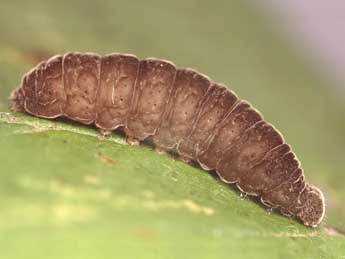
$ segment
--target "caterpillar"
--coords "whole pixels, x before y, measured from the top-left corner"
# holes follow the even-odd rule
[[[92,53],[80,53],[76,52],[54,56],[40,63],[23,77],[20,87],[13,91],[10,98],[11,110],[15,112],[25,112],[38,117],[53,119],[61,116],[87,125],[93,124],[104,134],[109,134],[117,128],[126,134],[128,143],[135,145],[148,140],[157,151],[173,153],[183,160],[197,162],[205,171],[214,171],[224,183],[235,184],[241,192],[254,196],[259,196],[262,203],[269,207],[278,208],[283,215],[295,217],[306,226],[315,227],[322,221],[325,213],[324,196],[319,189],[305,182],[304,174],[299,162],[291,148],[284,140],[281,134],[270,124],[263,119],[262,115],[247,102],[239,99],[237,95],[222,84],[211,81],[208,77],[192,69],[177,69],[172,62],[154,58],[138,59],[135,55],[118,53],[102,56]]]

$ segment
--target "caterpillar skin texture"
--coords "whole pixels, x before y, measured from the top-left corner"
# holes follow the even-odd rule
[[[140,60],[134,55],[122,54],[113,54],[102,56],[91,53],[68,53],[56,56],[39,64],[24,76],[20,87],[11,94],[11,110],[18,112],[25,112],[41,118],[51,118],[64,117],[85,124],[93,124],[102,131],[108,133],[118,128],[125,132],[129,143],[136,144],[149,138],[157,151],[174,152],[184,161],[197,161],[203,169],[216,171],[221,180],[227,183],[235,183],[242,192],[255,196],[260,196],[263,204],[270,207],[279,208],[282,214],[296,217],[307,226],[315,227],[322,221],[325,211],[324,196],[319,189],[306,183],[300,164],[290,146],[286,144],[280,133],[270,124],[248,103],[239,99],[234,93],[222,85],[211,81],[208,77],[192,69],[177,69],[173,63],[164,60],[152,58]]]

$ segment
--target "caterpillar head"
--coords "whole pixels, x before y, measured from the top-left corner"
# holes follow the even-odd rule
[[[313,186],[308,185],[305,189],[301,195],[301,199],[302,205],[303,206],[300,211],[297,215],[302,221],[306,226],[315,227],[321,222],[324,216],[325,212],[325,202],[323,194],[319,189]]]
[[[17,88],[11,93],[10,100],[10,107],[11,111],[16,112],[23,112],[25,111],[24,106],[24,98],[25,100],[24,94],[22,88]]]

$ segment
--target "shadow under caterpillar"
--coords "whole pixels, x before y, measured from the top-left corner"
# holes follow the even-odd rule
[[[248,103],[239,99],[237,95],[221,84],[213,82],[206,76],[192,69],[177,69],[173,63],[165,60],[151,58],[140,60],[135,55],[123,54],[113,54],[102,56],[91,53],[68,53],[56,56],[39,64],[24,76],[20,87],[11,94],[11,110],[17,112],[24,112],[43,118],[51,118],[64,117],[85,124],[93,124],[105,134],[119,128],[125,133],[130,144],[138,144],[148,138],[158,152],[175,152],[183,161],[195,161],[206,171],[215,170],[220,179],[227,183],[235,183],[240,190],[247,194],[260,197],[263,204],[270,207],[279,208],[282,214],[296,217],[307,226],[315,227],[322,221],[325,211],[325,204],[322,192],[317,188],[305,182],[304,175],[299,162],[291,148],[276,129],[264,120],[260,113]]]

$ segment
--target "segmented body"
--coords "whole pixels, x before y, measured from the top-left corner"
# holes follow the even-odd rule
[[[40,64],[24,76],[21,87],[12,93],[12,110],[26,112],[39,117],[48,118],[56,118],[62,116],[84,124],[94,124],[102,130],[111,131],[120,127],[125,133],[131,143],[143,141],[149,137],[155,147],[161,151],[176,152],[182,159],[197,161],[203,169],[216,171],[221,180],[227,183],[235,183],[242,192],[261,197],[261,201],[267,206],[279,208],[283,214],[297,216],[306,226],[317,226],[324,216],[324,198],[319,189],[305,182],[303,172],[290,146],[286,144],[280,133],[271,125],[248,103],[239,99],[235,94],[224,86],[213,82],[206,76],[192,69],[177,69],[174,64],[168,61],[152,58],[140,60],[135,55],[121,54],[113,54],[102,57],[96,54],[68,53],[62,56],[56,56]]]

